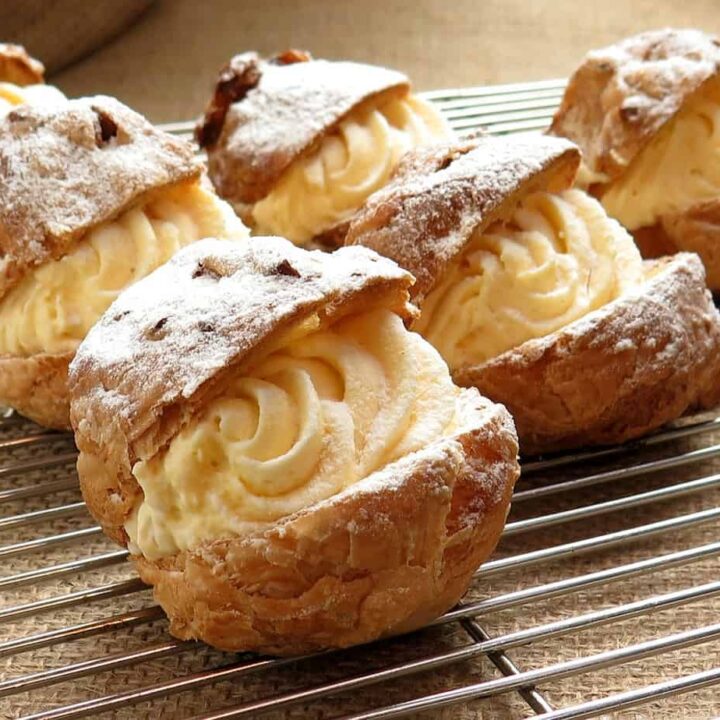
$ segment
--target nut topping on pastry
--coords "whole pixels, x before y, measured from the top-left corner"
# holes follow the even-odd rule
[[[259,233],[281,233],[297,243],[322,240],[332,243],[342,236],[347,220],[369,194],[386,183],[405,150],[449,136],[449,129],[435,109],[410,93],[409,83],[405,75],[383,68],[351,62],[333,62],[312,59],[309,54],[293,50],[266,61],[253,52],[235,56],[220,74],[214,95],[196,132],[197,140],[208,151],[210,176],[218,190]]]
[[[44,66],[37,60],[30,57],[22,46],[12,44],[0,43],[0,83],[11,83],[18,86],[24,86],[44,83]]]
[[[23,104],[43,105],[61,103],[64,99],[64,95],[56,88],[44,84],[44,68],[40,62],[28,56],[22,46],[4,44],[0,43],[0,117],[16,106]]]
[[[456,388],[438,352],[402,323],[416,312],[407,302],[411,275],[364,248],[344,248],[332,255],[302,250],[279,238],[261,238],[256,242],[232,244],[207,239],[179,252],[171,261],[126,291],[88,334],[71,366],[72,418],[80,454],[78,469],[85,500],[108,534],[129,547],[142,577],[152,584],[177,636],[199,638],[222,648],[290,654],[357,643],[416,628],[454,604],[499,537],[518,470],[516,437],[508,413],[471,390]]]
[[[491,138],[408,153],[390,184],[372,196],[351,223],[345,242],[366,245],[395,260],[418,277],[412,296],[422,311],[413,327],[437,347],[462,385],[474,385],[491,398],[508,406],[515,418],[524,452],[586,444],[616,442],[638,435],[680,415],[690,407],[710,405],[720,399],[720,316],[713,306],[697,258],[686,254],[664,263],[643,263],[628,233],[583,191],[570,189],[579,160],[578,149],[560,138],[538,137]]]
[[[120,292],[171,257],[178,248],[211,234],[221,237],[246,237],[248,232],[232,212],[201,180],[201,169],[189,145],[152,127],[146,120],[111,98],[95,97],[49,106],[23,106],[10,112],[0,124],[0,399],[38,421],[55,427],[69,427],[66,368],[83,336]]]
[[[697,223],[691,219],[699,214],[708,217],[709,204],[720,204],[720,40],[699,31],[666,29],[637,35],[612,46],[590,52],[571,79],[550,131],[579,143],[585,162],[584,179],[609,213],[634,233],[644,255],[653,256],[680,249],[697,251],[705,263],[710,286],[720,290],[720,248],[716,245],[720,230],[714,222]],[[709,213],[716,217],[720,209]]]

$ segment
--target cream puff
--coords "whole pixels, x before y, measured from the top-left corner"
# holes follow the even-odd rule
[[[110,537],[128,547],[140,574],[170,618],[172,633],[181,638],[197,638],[228,651],[255,650],[283,655],[351,645],[418,628],[453,605],[465,591],[475,570],[494,548],[503,527],[517,473],[517,439],[509,413],[472,390],[458,389],[436,349],[403,325],[416,311],[407,301],[411,275],[365,248],[346,248],[330,254],[296,248],[287,240],[269,237],[236,244],[207,239],[181,250],[171,261],[121,294],[80,345],[70,369],[71,413],[79,454],[78,471],[86,504]]]
[[[64,95],[57,88],[44,84],[44,68],[41,63],[27,54],[24,48],[18,45],[0,43],[0,118],[13,107],[23,104],[52,104],[64,101]]]
[[[635,35],[612,46],[590,52],[571,78],[549,132],[572,139],[583,151],[584,166],[581,178],[610,214],[631,230],[644,256],[652,257],[681,250],[697,252],[704,262],[710,287],[720,291],[720,39],[696,30],[667,29]]]
[[[372,196],[350,224],[346,243],[365,245],[395,260],[418,278],[410,296],[422,312],[412,326],[441,352],[459,385],[478,387],[483,394],[506,405],[515,419],[523,452],[530,453],[590,444],[623,442],[676,418],[690,408],[712,405],[720,400],[720,317],[707,290],[703,267],[697,255],[683,253],[671,258],[643,262],[628,232],[590,195],[572,186],[581,156],[576,146],[562,139],[538,135],[522,137],[486,137],[460,144],[417,150],[407,154],[390,184]]]
[[[19,105],[0,120],[0,393],[0,401],[39,423],[56,428],[69,428],[69,404],[66,381],[68,364],[83,337],[121,291],[169,259],[179,248],[209,235],[232,239],[247,238],[247,230],[225,202],[219,200],[203,177],[191,145],[158,130],[140,116],[114,99],[98,96],[50,106]]]
[[[198,143],[208,151],[209,175],[220,195],[231,202],[243,220],[259,234],[278,234],[298,244],[317,243],[336,246],[342,239],[349,218],[372,192],[385,185],[406,150],[450,137],[451,130],[435,107],[412,93],[407,77],[393,70],[352,62],[315,60],[306,52],[288,51],[266,61],[253,52],[235,56],[220,72],[215,92],[196,131]]]

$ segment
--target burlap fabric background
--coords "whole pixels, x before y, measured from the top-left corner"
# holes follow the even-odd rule
[[[136,705],[100,717],[139,718],[184,718],[229,704],[250,701],[466,645],[470,639],[458,625],[447,625],[403,638],[233,680],[161,700]],[[585,612],[718,579],[718,559],[714,559],[478,618],[492,636]],[[180,655],[54,685],[0,700],[1,717],[17,717],[55,706],[148,685],[233,661],[237,658],[199,647]],[[509,653],[523,670],[636,642],[717,621],[720,600],[714,599],[526,646]],[[468,596],[473,600],[713,541],[718,539],[717,522],[616,548],[477,581]],[[657,658],[552,683],[541,688],[553,706],[563,706],[718,665],[718,643],[710,643]],[[483,658],[318,702],[268,714],[269,718],[327,718],[499,676],[488,660]],[[712,491],[638,509],[631,509],[541,532],[526,533],[504,541],[496,556],[513,554],[720,505],[720,491]],[[168,639],[165,621],[161,621],[1,659],[3,679],[118,652],[138,650]],[[512,519],[583,505],[708,474],[720,468],[720,463],[712,461],[690,467],[589,489],[572,496],[518,505]],[[147,591],[0,624],[0,641],[103,617],[152,604]],[[4,592],[1,604],[5,607],[131,577],[133,572],[127,562],[115,566]],[[719,689],[713,688],[624,713],[627,718],[709,718],[720,710]],[[473,719],[484,718],[523,718],[532,714],[515,693],[431,712],[424,717]],[[24,554],[3,564],[2,576],[114,549],[111,542],[98,538],[47,551]],[[0,534],[3,545],[93,524],[85,514],[76,517]],[[720,441],[720,434],[631,453],[623,461],[630,464]],[[73,490],[48,498],[3,506],[2,516],[76,500],[79,494]],[[2,480],[2,488],[19,487],[72,473],[71,466]],[[3,462],[38,456],[38,449],[3,451]],[[548,480],[529,476],[519,487],[530,487]],[[584,471],[617,466],[617,461],[585,466]],[[67,443],[60,441],[51,450],[57,453],[67,451]],[[571,475],[570,471],[554,471],[550,479]]]
[[[406,71],[421,90],[567,76],[588,49],[645,29],[667,25],[700,27],[720,33],[720,8],[716,0],[513,0],[265,0],[256,3],[231,0],[158,0],[130,30],[101,50],[54,78],[65,91],[74,94],[111,93],[158,121],[185,120],[198,114],[206,103],[217,69],[234,53],[254,48],[268,54],[289,47],[308,48],[319,57],[346,58],[389,65]],[[87,22],[81,7],[89,0],[43,0],[70,6],[79,27]],[[109,14],[116,3],[103,3]],[[2,0],[22,5],[25,0]]]

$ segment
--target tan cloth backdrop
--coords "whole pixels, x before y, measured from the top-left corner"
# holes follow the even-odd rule
[[[540,79],[567,75],[587,49],[644,29],[669,25],[698,27],[720,33],[720,3],[716,0],[490,0],[265,0],[257,3],[235,0],[162,0],[154,4],[133,28],[103,49],[55,78],[70,95],[109,92],[158,121],[190,118],[200,112],[207,99],[216,70],[233,53],[254,48],[266,53],[292,46],[309,49],[319,56],[364,60],[396,67],[408,72],[420,89]]]

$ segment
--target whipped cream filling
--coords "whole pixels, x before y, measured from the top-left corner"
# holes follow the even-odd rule
[[[61,91],[51,85],[39,84],[24,86],[19,86],[9,82],[0,82],[0,119],[15,107],[23,104],[38,105],[58,104],[64,101],[65,97]]]
[[[608,217],[600,204],[581,190],[570,190],[559,194],[536,192],[523,199],[510,218],[474,235],[459,260],[453,264],[440,283],[426,298],[415,329],[437,348],[451,368],[480,364],[528,340],[549,334],[613,300],[643,281],[642,261],[630,235],[614,220]]]
[[[400,317],[387,310],[377,310],[342,319],[328,328],[318,328],[317,318],[303,325],[247,373],[233,379],[221,396],[209,403],[197,420],[181,430],[165,450],[150,459],[137,462],[132,470],[145,496],[125,525],[132,551],[154,559],[193,547],[204,541],[239,535],[330,497],[375,471],[453,431],[455,427],[459,392],[439,354],[418,335],[407,330]]]
[[[663,126],[657,134],[630,164],[625,173],[609,187],[602,197],[602,203],[608,213],[631,230],[654,225],[662,216],[682,213],[700,203],[720,198],[720,81],[715,81],[691,98],[675,117]]]
[[[403,154],[412,148],[450,137],[451,131],[439,112],[429,103],[413,95],[391,100],[379,107],[364,107],[352,113],[340,123],[336,130],[323,139],[319,147],[309,155],[294,162],[267,196],[254,205],[253,214],[258,234],[278,234],[300,244],[346,220],[360,207],[368,196],[386,184]]]
[[[47,262],[31,272],[0,300],[0,354],[26,356],[38,353],[55,353],[73,352],[90,329],[123,289],[144,277],[169,259],[180,248],[207,236],[232,239],[247,238],[248,231],[226,203],[196,182],[162,190],[142,205],[127,210],[114,220],[103,223],[91,230],[70,253],[55,261]]]

